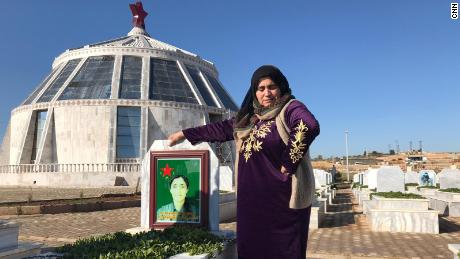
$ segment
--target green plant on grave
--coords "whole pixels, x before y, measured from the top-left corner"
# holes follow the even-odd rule
[[[197,227],[187,226],[174,226],[163,231],[155,231],[145,232],[133,235],[123,232],[88,238],[77,240],[74,244],[66,245],[57,249],[57,253],[63,253],[65,258],[148,258],[167,258],[174,255],[187,252],[192,255],[208,253],[209,254],[220,253],[223,249],[225,242],[231,242],[232,240],[226,239],[216,236],[205,230]]]
[[[417,194],[410,193],[394,192],[390,191],[392,192],[380,192],[372,193],[370,194],[370,198],[371,200],[373,196],[377,196],[385,198],[389,198],[408,199],[426,199],[422,196]]]
[[[368,188],[368,185],[362,185],[361,188]]]
[[[423,188],[424,189],[439,189],[439,187],[437,186],[420,186],[416,188],[418,189],[416,190],[419,190]]]
[[[406,192],[408,190],[408,186],[418,186],[418,184],[416,183],[407,183],[406,182],[405,187]]]
[[[354,182],[352,186],[352,189],[359,188],[361,186],[358,182]]]
[[[460,193],[460,189],[458,188],[449,188],[445,189],[441,189],[438,191],[447,192],[456,193]]]

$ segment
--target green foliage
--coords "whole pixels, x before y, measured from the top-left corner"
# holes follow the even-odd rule
[[[458,188],[448,188],[446,189],[440,189],[439,191],[445,192],[460,193],[460,189]]]
[[[379,196],[385,198],[391,198],[410,199],[426,199],[422,196],[417,194],[410,193],[394,192],[378,192],[376,193],[371,193],[370,196],[371,200],[374,195],[377,196]]]
[[[361,186],[359,183],[355,182],[354,182],[352,186],[352,190],[353,189],[357,188]]]
[[[361,188],[368,188],[368,185],[362,185]]]
[[[57,253],[63,253],[65,258],[142,258],[166,258],[181,253],[187,252],[193,255],[206,253],[211,254],[215,252],[222,252],[225,241],[229,241],[214,235],[200,228],[187,226],[175,226],[161,231],[153,231],[141,233],[133,235],[123,232],[118,232],[101,236],[82,239],[77,240],[74,244],[66,245],[57,249]]]
[[[419,190],[423,188],[428,189],[439,189],[439,187],[437,186],[420,186],[416,188],[418,189],[416,190]]]
[[[406,187],[411,186],[418,186],[418,184],[416,183],[409,183],[405,184],[405,189],[407,192],[408,188]]]

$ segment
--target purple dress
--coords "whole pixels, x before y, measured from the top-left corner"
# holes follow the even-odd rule
[[[310,212],[311,206],[304,209],[289,209],[289,204],[291,193],[291,177],[280,172],[281,166],[285,167],[289,173],[294,173],[300,161],[314,139],[319,133],[319,125],[316,119],[300,101],[292,101],[285,111],[285,121],[291,132],[288,145],[283,142],[277,130],[275,120],[259,121],[252,130],[248,138],[244,140],[239,155],[237,195],[237,238],[238,256],[245,259],[264,258],[288,258],[293,259],[306,257],[306,250]],[[200,142],[220,142],[233,140],[233,128],[234,120],[233,119],[188,129],[183,131],[186,138],[193,144]]]

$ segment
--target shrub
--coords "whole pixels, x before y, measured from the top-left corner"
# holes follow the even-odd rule
[[[416,190],[419,190],[423,188],[428,189],[439,189],[439,187],[437,186],[420,186],[416,188],[418,189]]]
[[[446,189],[440,189],[439,191],[445,192],[460,193],[460,189],[458,188],[448,188]]]
[[[410,199],[426,199],[422,196],[417,194],[410,193],[394,192],[378,192],[374,193],[371,193],[370,196],[371,200],[374,195],[379,196],[385,198],[391,198]]]
[[[187,252],[193,255],[206,253],[211,254],[216,251],[221,252],[225,241],[230,241],[214,235],[200,228],[188,226],[175,226],[161,231],[154,231],[146,232],[133,235],[123,232],[118,232],[101,236],[88,238],[77,240],[74,244],[66,245],[57,249],[57,253],[63,253],[65,258],[162,258],[166,258],[181,253]]]
[[[368,188],[368,185],[362,185],[361,188]]]

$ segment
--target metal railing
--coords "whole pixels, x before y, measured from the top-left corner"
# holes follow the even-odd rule
[[[67,173],[86,172],[126,172],[131,173],[140,172],[141,163],[76,163],[74,164],[30,164],[8,165],[0,165],[0,173],[37,173],[54,172],[59,173],[63,172]]]

